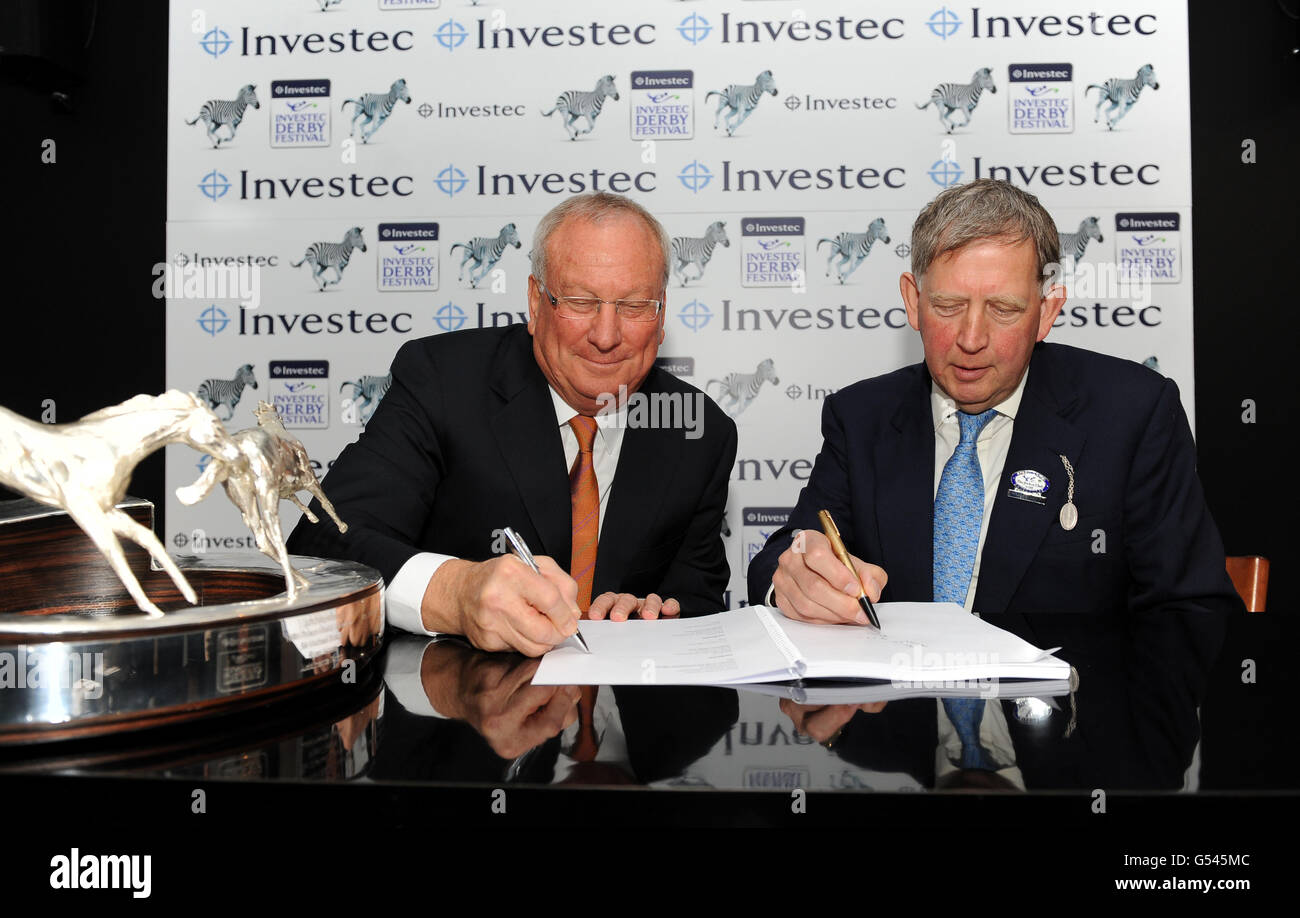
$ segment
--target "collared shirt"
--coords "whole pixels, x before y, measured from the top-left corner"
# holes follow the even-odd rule
[[[435,634],[424,627],[421,612],[422,600],[428,584],[442,563],[456,557],[432,552],[422,552],[410,557],[387,587],[385,595],[386,609],[389,623],[410,632],[427,635]],[[597,415],[597,434],[593,443],[593,462],[600,495],[599,518],[602,529],[621,449],[628,407],[622,404],[618,411]],[[571,469],[578,454],[578,440],[568,422],[578,414],[553,388],[549,389],[564,450],[566,467]]]
[[[1012,438],[1013,423],[1021,402],[1028,373],[1026,372],[1011,395],[993,408],[997,413],[982,429],[975,445],[984,485],[984,506],[973,572],[964,605],[967,612],[971,612],[976,592],[983,549],[990,519]],[[938,491],[944,467],[955,452],[960,439],[960,426],[956,416],[959,408],[932,379],[931,405],[935,436],[934,497]]]

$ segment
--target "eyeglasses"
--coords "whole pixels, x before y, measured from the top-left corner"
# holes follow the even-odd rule
[[[656,320],[663,303],[658,299],[623,299],[607,301],[595,297],[557,296],[551,293],[541,280],[537,279],[538,286],[546,296],[560,317],[579,320],[590,319],[598,315],[602,305],[608,301],[614,305],[617,316],[627,321],[636,322],[651,322]]]

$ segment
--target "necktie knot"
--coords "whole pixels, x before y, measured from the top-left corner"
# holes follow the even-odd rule
[[[594,441],[597,429],[597,422],[593,417],[577,415],[568,422],[577,439],[580,453],[592,453]]]
[[[979,414],[974,415],[959,411],[957,415],[960,426],[960,446],[975,442],[983,428],[996,414],[995,409],[991,408]]]

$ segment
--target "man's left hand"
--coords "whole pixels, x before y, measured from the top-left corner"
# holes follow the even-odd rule
[[[651,593],[643,599],[627,593],[617,594],[607,591],[594,599],[587,614],[587,619],[595,621],[602,620],[607,617],[612,621],[624,621],[634,616],[647,620],[680,616],[680,604],[674,599],[663,600],[656,594]]]

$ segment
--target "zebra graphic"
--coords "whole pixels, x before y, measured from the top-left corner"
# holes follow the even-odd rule
[[[449,255],[456,247],[464,248],[464,253],[458,274],[458,281],[462,281],[466,264],[472,260],[474,264],[470,269],[470,287],[474,288],[497,263],[507,246],[521,247],[515,224],[511,223],[504,226],[496,237],[474,237],[469,242],[453,244],[449,250]]]
[[[706,93],[705,99],[718,94],[720,100],[715,117],[715,130],[719,128],[719,121],[725,108],[729,110],[726,117],[726,128],[727,136],[733,136],[735,131],[749,116],[756,107],[764,92],[774,96],[778,93],[771,70],[765,70],[759,74],[753,84],[731,84],[721,91],[710,91]]]
[[[931,97],[925,104],[917,104],[917,109],[923,109],[934,103],[939,114],[940,120],[950,134],[956,126],[969,126],[971,114],[978,103],[983,91],[987,90],[991,93],[997,93],[989,67],[976,70],[969,84],[951,83],[941,83],[932,90]],[[964,111],[965,119],[961,125],[956,125],[951,116],[958,110]]]
[[[314,242],[308,246],[302,259],[298,262],[290,262],[291,267],[297,267],[310,262],[313,273],[313,279],[318,283],[318,290],[323,292],[327,284],[332,283],[337,284],[341,282],[342,272],[348,265],[353,251],[358,248],[363,252],[367,251],[360,227],[354,226],[347,231],[342,243]],[[322,276],[326,268],[332,268],[336,276],[335,281],[330,281]]]
[[[362,125],[362,139],[365,144],[388,118],[397,102],[401,100],[408,104],[412,102],[405,79],[399,79],[393,83],[387,93],[367,93],[356,99],[345,99],[341,106],[341,110],[350,103],[356,106],[349,136],[355,135],[357,120],[364,115],[366,120]],[[366,125],[373,125],[368,130]]]
[[[780,384],[771,358],[760,361],[754,373],[730,373],[723,380],[711,379],[706,383],[705,390],[730,417],[734,418],[744,411],[758,394],[762,383],[766,381],[775,385]],[[711,389],[714,385],[718,385],[717,396]],[[723,404],[723,399],[727,400],[727,404]]]
[[[341,393],[345,387],[351,386],[353,390],[352,400],[354,404],[359,402],[359,419],[362,425],[366,424],[391,386],[392,380],[391,370],[386,376],[369,375],[363,375],[356,381],[344,381],[339,388]]]
[[[576,140],[579,133],[590,133],[594,128],[595,119],[600,113],[606,97],[611,97],[617,102],[620,98],[615,86],[613,75],[605,75],[598,80],[594,91],[590,92],[572,90],[561,93],[557,98],[555,106],[551,110],[540,113],[547,117],[558,111],[567,116],[564,126],[571,140]],[[576,128],[575,123],[579,117],[586,118],[587,129],[580,131]]]
[[[210,409],[215,411],[219,405],[225,405],[228,410],[227,418],[220,419],[228,421],[233,418],[234,410],[240,399],[246,385],[258,389],[252,364],[245,364],[237,370],[234,378],[230,380],[213,378],[207,379],[199,385],[196,393],[199,399],[206,401]]]
[[[883,218],[875,218],[869,225],[868,229],[865,233],[845,232],[839,234],[833,239],[823,238],[816,244],[819,250],[821,243],[830,243],[831,250],[825,275],[830,276],[832,265],[838,257],[837,273],[841,284],[858,268],[868,255],[874,242],[881,241],[887,244],[891,241]]]
[[[1077,232],[1070,233],[1058,233],[1060,248],[1060,256],[1063,262],[1068,260],[1073,263],[1078,262],[1082,257],[1090,239],[1094,239],[1100,242],[1104,240],[1096,217],[1089,217],[1080,222]]]
[[[1140,67],[1134,79],[1113,78],[1106,80],[1104,84],[1089,84],[1085,90],[1085,94],[1092,89],[1100,90],[1094,117],[1094,124],[1101,118],[1101,106],[1108,101],[1110,105],[1107,111],[1107,124],[1109,130],[1113,130],[1116,124],[1135,104],[1143,87],[1149,85],[1155,90],[1160,89],[1152,65],[1148,63]],[[1111,117],[1112,112],[1116,113]]]
[[[730,243],[725,230],[725,223],[717,220],[708,227],[703,237],[673,237],[671,243],[673,273],[680,279],[681,286],[685,287],[688,279],[684,270],[690,265],[696,265],[698,272],[695,280],[700,280],[716,246],[720,244],[729,248]]]
[[[1143,366],[1153,370],[1158,373],[1163,373],[1159,365],[1158,360],[1156,355],[1151,355],[1142,362]]]
[[[256,109],[261,109],[255,91],[255,84],[247,84],[240,89],[235,100],[210,100],[204,103],[195,118],[184,123],[191,126],[202,120],[206,125],[208,137],[213,143],[213,148],[219,148],[220,142],[233,140],[237,128],[243,119],[246,109],[250,105]],[[223,138],[217,136],[216,129],[224,124],[229,129],[229,136]]]

